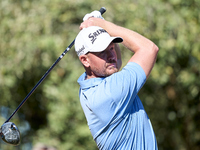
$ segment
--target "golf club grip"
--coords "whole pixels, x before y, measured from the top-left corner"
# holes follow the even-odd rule
[[[36,89],[43,81],[51,71],[58,63],[65,55],[71,48],[74,44],[75,42],[75,38],[71,43],[60,56],[54,63],[47,71],[37,83],[28,94],[20,104],[17,108],[11,115],[4,123],[10,122],[9,121],[18,111],[27,100],[32,94]],[[105,7],[103,7],[99,10],[101,14],[105,13],[106,11]]]
[[[106,12],[106,8],[104,7],[100,7],[102,8],[98,11],[102,14],[101,15],[105,13]]]

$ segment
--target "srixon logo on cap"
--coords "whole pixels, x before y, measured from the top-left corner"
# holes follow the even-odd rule
[[[78,56],[79,55],[85,54],[84,53],[85,48],[83,44],[81,48],[79,48],[79,50],[77,52]]]
[[[97,38],[97,37],[103,33],[107,33],[107,31],[103,29],[98,29],[98,30],[94,32],[89,34],[88,37],[91,39],[92,45],[94,42]]]

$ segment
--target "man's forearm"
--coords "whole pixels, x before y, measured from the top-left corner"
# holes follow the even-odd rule
[[[115,49],[117,56],[117,68],[120,69],[122,64],[121,56],[121,52],[120,49],[119,44],[116,43],[115,45]]]
[[[145,49],[145,50],[149,48],[153,43],[153,42],[141,35],[136,32],[131,30],[114,24],[108,21],[105,21],[105,22],[102,27],[103,28],[112,36],[119,36],[123,38],[124,39],[123,44],[130,50],[134,52],[137,52],[138,49]]]
[[[148,77],[154,65],[158,51],[158,47],[151,41],[145,37],[134,31],[119,26],[107,21],[104,21],[102,28],[103,28],[112,36],[119,36],[123,38],[123,43],[121,43],[125,46],[135,54],[130,58],[129,62],[134,62],[139,64],[143,69],[148,79]]]

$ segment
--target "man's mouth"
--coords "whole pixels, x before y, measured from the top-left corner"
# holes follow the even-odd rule
[[[116,63],[110,63],[106,66],[109,68],[116,68]]]

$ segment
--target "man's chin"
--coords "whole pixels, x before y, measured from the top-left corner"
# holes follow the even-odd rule
[[[118,70],[116,67],[112,67],[114,68],[110,68],[107,72],[107,76],[109,76],[119,71]]]

